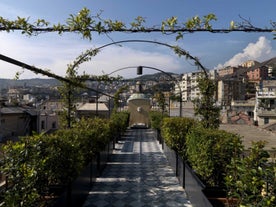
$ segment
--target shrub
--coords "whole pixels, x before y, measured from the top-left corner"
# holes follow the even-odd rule
[[[21,138],[17,143],[10,142],[2,147],[4,157],[1,161],[1,173],[8,175],[8,189],[3,193],[4,201],[6,206],[39,206],[37,205],[40,201],[40,195],[41,191],[45,190],[43,183],[45,177],[44,170],[45,157],[42,149],[44,144],[40,140],[42,135],[34,135],[36,136]]]
[[[113,135],[113,136],[118,137],[127,129],[129,122],[129,113],[127,112],[113,112],[110,119],[110,129]]]
[[[105,148],[109,141],[111,136],[110,121],[97,118],[95,119],[83,119],[73,125],[72,129],[67,129],[59,130],[54,133],[49,135],[43,134],[20,138],[20,141],[14,143],[10,142],[2,147],[3,157],[0,169],[4,174],[8,175],[9,188],[3,195],[6,206],[43,206],[43,195],[47,195],[50,186],[55,185],[60,185],[65,186],[75,179],[88,161],[90,161],[94,153],[98,152]]]
[[[240,156],[242,151],[242,147],[241,138],[237,135],[232,134],[221,130],[208,129],[201,127],[195,127],[187,137],[186,141],[187,147],[187,157],[189,162],[193,169],[199,177],[203,180],[206,185],[211,186],[218,186],[222,187],[225,186],[224,181],[225,174],[227,171],[227,164],[230,163],[232,156]]]
[[[80,147],[87,161],[90,161],[93,154],[104,149],[104,148],[108,143],[111,139],[111,133],[110,124],[109,120],[97,118],[89,119],[91,118],[87,119],[82,119],[77,123],[74,126],[73,130],[75,130],[78,141],[82,144],[81,145]]]
[[[152,111],[149,113],[150,117],[150,122],[151,128],[156,129],[159,131],[161,130],[162,122],[162,121],[164,117],[168,117],[169,116],[165,115],[161,112],[156,111]]]
[[[45,163],[48,174],[48,181],[50,185],[66,185],[70,183],[74,179],[75,179],[84,166],[84,156],[80,148],[81,144],[78,138],[79,137],[77,131],[73,129],[67,129],[63,130],[60,130],[56,133],[45,137],[45,141],[47,142],[47,146],[46,151],[48,155],[46,163]]]
[[[163,121],[161,132],[162,136],[169,147],[174,150],[183,158],[185,157],[186,153],[186,137],[190,130],[195,126],[197,122],[193,119],[185,117],[174,117],[170,118],[164,118]]]
[[[228,172],[226,178],[226,183],[229,197],[238,199],[240,206],[260,206],[265,207],[272,206],[276,206],[276,176],[276,164],[272,162],[268,162],[269,155],[267,151],[264,150],[265,142],[260,141],[253,144],[247,157],[234,157],[231,161],[228,166]]]

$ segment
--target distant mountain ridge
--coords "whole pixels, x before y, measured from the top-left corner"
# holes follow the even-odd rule
[[[151,74],[142,75],[137,77],[133,78],[133,80],[137,80],[150,81],[154,81],[165,80],[163,79],[167,80],[171,80],[172,79],[171,77],[175,78],[180,76],[181,75],[169,72],[164,73],[160,72],[159,73]]]
[[[13,79],[0,79],[0,89],[7,89],[11,87],[27,87],[40,86],[45,87],[56,86],[60,85],[60,81],[59,81],[55,79],[45,79],[35,78],[33,79],[21,79],[17,80]]]
[[[33,87],[35,86],[48,87],[61,85],[61,82],[55,79],[43,79],[39,78],[29,79],[21,79],[17,80],[13,79],[1,79],[0,77],[0,90],[5,89],[7,89],[13,87]],[[134,80],[139,81],[137,80],[150,81],[158,81],[161,79],[168,79],[169,81],[170,77],[168,76],[175,76],[178,74],[170,73],[165,74],[163,73],[156,73],[154,74],[148,74],[136,77],[136,78],[131,79],[129,80]]]

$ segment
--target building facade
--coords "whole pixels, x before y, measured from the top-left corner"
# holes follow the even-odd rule
[[[200,97],[200,95],[201,95],[198,87],[198,83],[197,79],[203,75],[203,73],[201,72],[193,72],[189,73],[183,74],[181,80],[180,79],[178,86],[176,83],[175,88],[175,94],[178,95],[181,93],[182,95],[182,101],[184,102],[188,102],[193,100],[196,98]]]
[[[255,106],[254,111],[254,120],[256,125],[260,125],[260,126],[269,124],[273,124],[276,123],[276,80],[266,80],[262,82],[262,87],[257,87],[256,98]]]
[[[261,81],[264,80],[268,79],[268,67],[266,66],[262,66],[258,67],[257,65],[261,64],[260,63],[256,61],[251,60],[246,62],[241,65],[242,67],[247,68],[249,69],[246,73],[248,82],[257,83],[255,84],[260,84]],[[251,71],[250,67],[251,68],[253,69]],[[257,67],[254,67],[255,66]]]

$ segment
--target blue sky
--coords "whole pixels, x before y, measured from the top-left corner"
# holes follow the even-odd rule
[[[92,41],[82,39],[78,34],[67,34],[59,35],[54,33],[41,35],[33,37],[28,37],[17,32],[0,32],[0,53],[41,68],[49,70],[59,75],[65,76],[67,64],[71,63],[84,50],[98,47],[111,42],[110,37],[115,41],[131,39],[153,40],[173,45],[178,45],[194,56],[198,57],[202,64],[209,69],[218,68],[229,65],[237,65],[247,60],[263,61],[276,56],[276,41],[271,33],[238,33],[222,34],[200,33],[186,34],[182,40],[176,42],[174,35],[163,35],[155,33],[147,34],[131,34],[113,33],[108,36],[94,34]],[[17,17],[29,17],[31,22],[41,17],[52,23],[65,22],[69,15],[78,13],[83,7],[87,7],[93,15],[101,12],[101,17],[105,19],[120,20],[127,24],[131,22],[138,16],[145,17],[147,26],[161,25],[162,21],[173,16],[177,17],[180,23],[196,15],[202,16],[213,12],[219,19],[213,23],[213,28],[229,28],[230,21],[241,22],[242,18],[250,20],[252,24],[258,27],[270,27],[270,21],[275,21],[275,10],[276,2],[272,0],[257,1],[247,0],[213,0],[209,1],[203,0],[135,0],[131,1],[121,0],[49,0],[43,3],[33,0],[0,0],[0,16],[11,20]],[[197,70],[190,61],[178,57],[171,51],[164,47],[151,44],[126,43],[121,47],[116,46],[108,47],[103,50],[88,63],[81,65],[79,73],[84,72],[95,75],[107,74],[119,68],[130,66],[144,65],[161,69],[167,72],[184,73]],[[40,76],[7,63],[0,61],[0,78],[13,78],[16,72],[23,71],[21,78],[35,78]],[[134,76],[136,72],[130,69],[117,74],[127,77]],[[144,71],[144,73],[151,73],[156,71]]]

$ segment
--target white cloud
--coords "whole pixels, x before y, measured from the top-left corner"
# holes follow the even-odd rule
[[[181,67],[179,62],[174,56],[163,54],[156,52],[148,52],[137,50],[127,47],[119,47],[113,46],[103,50],[88,63],[81,67],[83,69],[87,72],[92,74],[99,75],[104,73],[107,74],[111,73],[116,70],[125,67],[135,67],[140,65],[158,68],[167,72],[176,72]],[[136,75],[136,71],[130,68],[129,69],[123,70],[117,73],[119,75],[128,77]],[[147,71],[150,73],[156,73],[156,71]]]
[[[15,59],[42,69],[48,69],[52,72],[58,75],[64,76],[66,71],[67,65],[70,63],[85,50],[91,48],[85,41],[74,40],[70,39],[70,35],[65,35],[61,37],[51,34],[47,34],[36,37],[27,37],[20,34],[12,33],[0,33],[0,53]],[[127,47],[110,46],[104,49],[89,62],[82,65],[79,70],[80,75],[84,71],[89,74],[98,75],[105,73],[108,74],[117,69],[123,67],[143,65],[157,68],[169,72],[176,72],[183,67],[183,62],[175,55],[161,53],[158,49],[154,52],[149,52]],[[23,69],[0,60],[0,78],[13,78],[16,72]],[[24,69],[24,73],[19,77],[24,78],[30,78],[43,77]],[[126,77],[132,76],[136,74],[136,70],[126,70],[117,74]],[[157,71],[148,71],[151,73]]]
[[[249,43],[243,50],[243,51],[235,55],[230,59],[223,64],[219,64],[216,68],[222,68],[228,66],[235,66],[240,65],[240,64],[249,60],[255,60],[261,62],[269,59],[275,56],[276,54],[276,50],[275,52],[272,48],[271,41],[270,41],[263,36],[260,36],[256,43]]]

